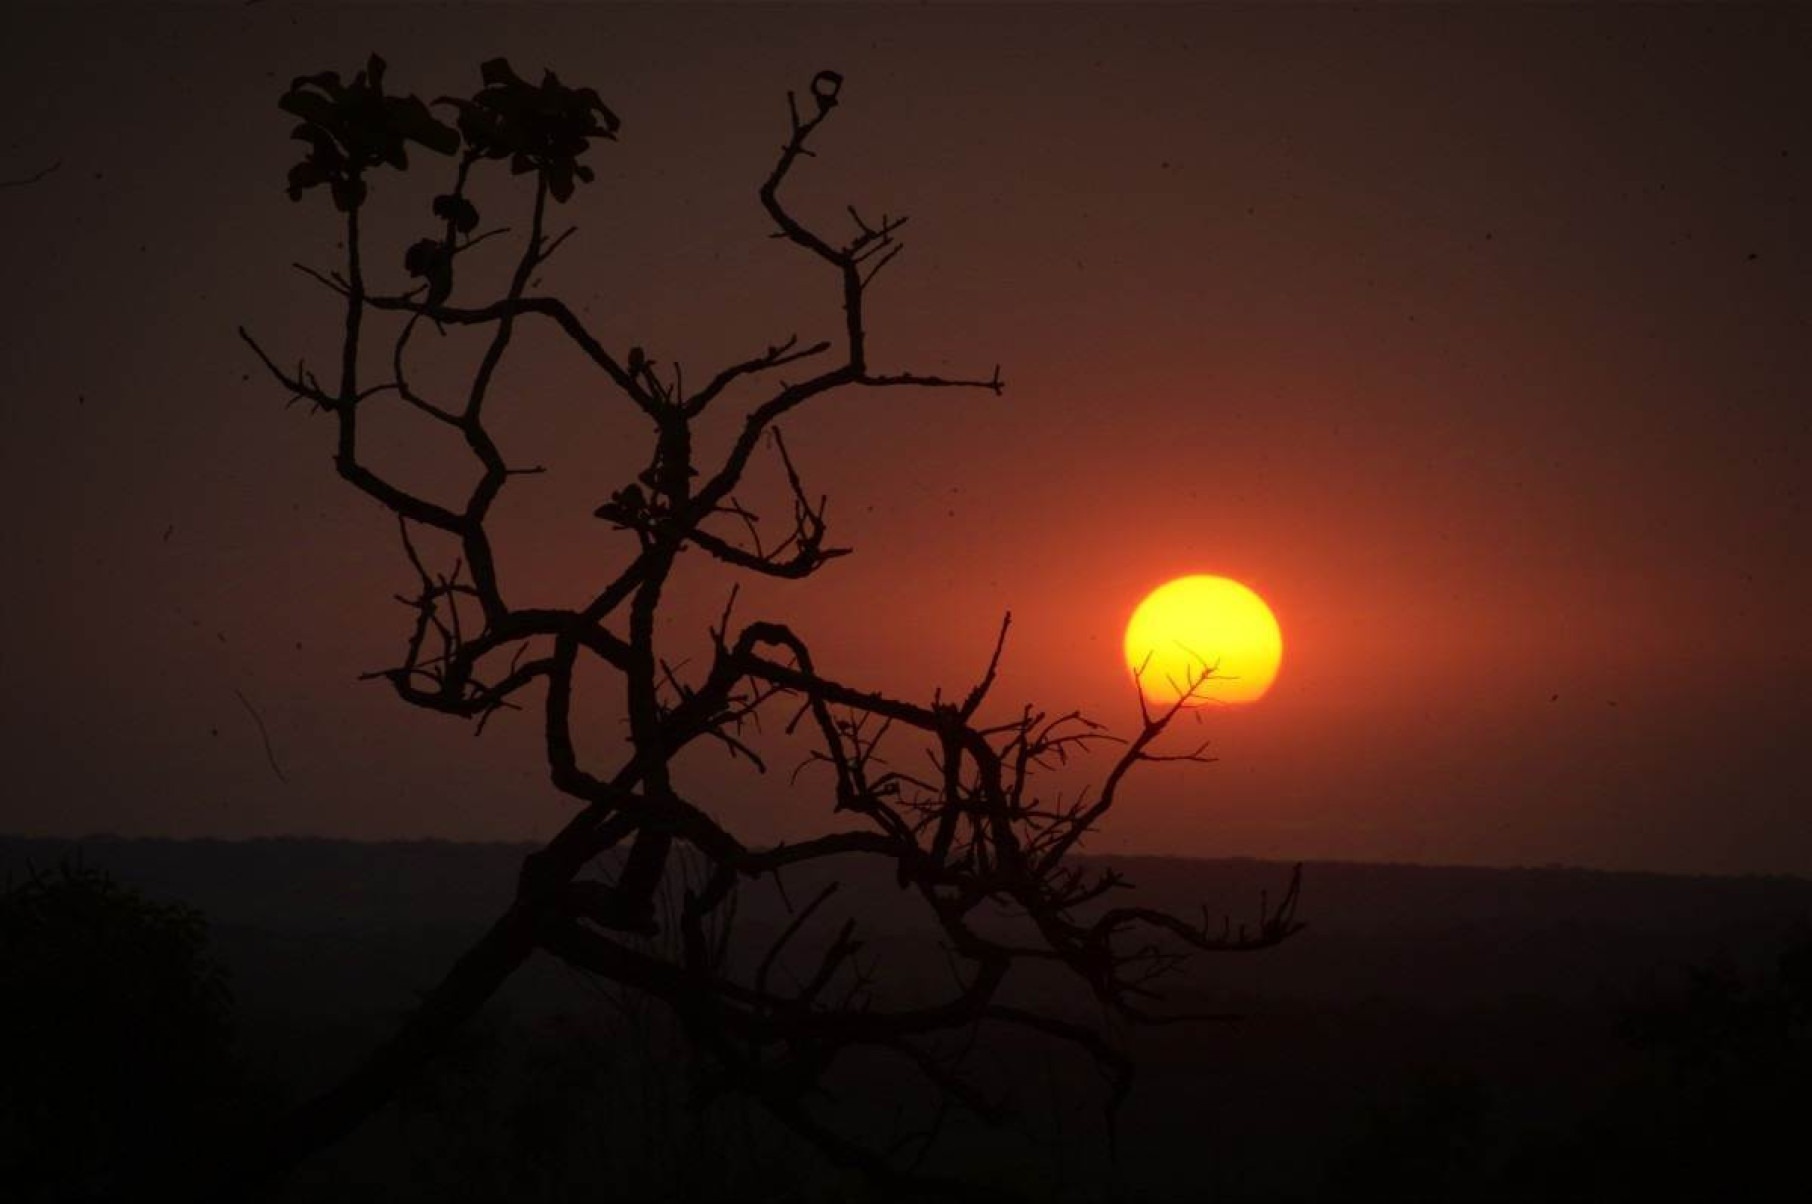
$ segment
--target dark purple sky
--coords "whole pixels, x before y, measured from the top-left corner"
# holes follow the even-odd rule
[[[387,55],[395,89],[470,91],[487,56],[597,86],[625,124],[567,214],[581,231],[543,275],[618,347],[636,343],[699,374],[783,336],[833,330],[836,299],[810,264],[771,240],[753,194],[785,132],[785,93],[827,66],[846,74],[845,102],[797,183],[800,206],[831,220],[845,201],[914,218],[871,310],[880,366],[1005,373],[1008,394],[842,395],[788,425],[789,441],[852,555],[809,584],[745,592],[740,613],[785,618],[811,639],[827,672],[921,699],[978,673],[1003,610],[1017,623],[998,700],[1080,708],[1124,730],[1137,714],[1118,654],[1120,626],[1145,590],[1186,571],[1238,576],[1270,599],[1285,629],[1286,666],[1264,704],[1204,720],[1218,764],[1149,773],[1094,846],[1102,850],[1812,873],[1812,533],[1807,512],[1812,382],[1812,20],[1802,10],[1625,6],[1477,8],[285,6],[23,10],[0,17],[0,180],[62,165],[36,184],[0,190],[0,244],[10,285],[1,371],[6,785],[0,830],[65,833],[526,837],[550,832],[566,807],[544,784],[533,716],[504,716],[480,739],[354,678],[397,660],[409,615],[389,599],[411,583],[388,517],[332,476],[327,423],[282,403],[233,335],[243,322],[286,359],[334,353],[332,300],[288,266],[331,263],[336,226],[324,200],[290,205],[281,185],[296,152],[274,101],[291,76]],[[567,601],[608,572],[612,548],[591,518],[641,433],[566,353],[524,340],[499,428],[516,460],[548,464],[503,511],[507,569],[523,600]],[[796,833],[826,806],[821,793],[699,762],[694,786],[754,841]],[[726,584],[697,571],[664,628],[676,656],[699,648]],[[431,489],[451,470],[398,423],[378,440],[398,473]],[[286,781],[275,778],[241,693],[263,718]],[[406,217],[419,197],[378,191]]]

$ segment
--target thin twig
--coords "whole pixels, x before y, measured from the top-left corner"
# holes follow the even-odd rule
[[[236,687],[233,692],[252,719],[259,733],[267,760],[273,773],[280,782],[286,783],[287,780],[278,763],[267,728],[260,714],[247,697]]]
[[[46,167],[28,176],[5,180],[0,180],[0,188],[14,188],[27,186],[39,182],[59,170],[62,166],[62,160],[58,159]]]

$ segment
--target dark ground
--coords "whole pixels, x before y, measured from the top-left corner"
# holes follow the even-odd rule
[[[1005,1133],[955,1125],[939,1165],[1048,1199],[1207,1200],[1354,1199],[1645,1199],[1743,1194],[1786,1166],[1812,1112],[1804,1086],[1812,1012],[1811,880],[1788,878],[1693,878],[1555,869],[1468,869],[1326,863],[1304,867],[1303,933],[1271,953],[1198,959],[1168,984],[1177,1006],[1241,1014],[1240,1019],[1133,1033],[1140,1078],[1116,1121],[1118,1160],[1110,1164],[1099,1084],[1070,1054],[1020,1041],[980,1047],[977,1067],[1021,1106]],[[656,1013],[542,960],[528,966],[429,1081],[297,1177],[283,1199],[674,1199],[858,1197],[861,1192],[738,1105],[687,1108],[685,1060]],[[525,846],[433,843],[57,841],[0,838],[0,865],[15,879],[74,854],[155,899],[182,900],[203,912],[233,990],[237,1054],[260,1108],[327,1082],[379,1036],[506,902]],[[1289,867],[1256,862],[1118,858],[1141,899],[1193,914],[1255,915],[1260,890],[1282,888]],[[885,965],[904,977],[939,971],[941,956],[909,926],[887,883],[852,883],[839,898],[864,917]],[[887,1134],[913,1097],[887,1066],[852,1066],[829,1113]],[[1035,981],[1022,989],[1042,1004],[1085,1015],[1087,1000]],[[752,899],[742,912],[752,933],[780,923],[778,901]]]

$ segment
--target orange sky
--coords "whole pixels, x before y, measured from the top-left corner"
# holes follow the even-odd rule
[[[570,212],[582,231],[546,280],[614,334],[698,369],[835,321],[835,295],[767,233],[753,191],[785,130],[784,92],[829,65],[848,77],[843,103],[798,191],[801,206],[910,212],[907,248],[871,303],[875,359],[930,371],[1004,371],[1007,394],[842,395],[786,427],[810,486],[831,494],[832,537],[859,550],[811,583],[748,591],[740,613],[784,618],[810,637],[827,672],[921,698],[979,672],[1003,610],[1016,616],[999,702],[1080,708],[1122,729],[1137,715],[1119,658],[1120,626],[1145,590],[1183,572],[1227,573],[1264,593],[1284,625],[1285,670],[1264,704],[1202,722],[1220,762],[1151,772],[1096,847],[1216,854],[1812,873],[1803,736],[1812,726],[1806,381],[1812,378],[1808,19],[1792,10],[1053,7],[284,8],[226,6],[0,17],[3,179],[62,164],[38,185],[0,191],[10,330],[0,378],[10,430],[0,449],[8,572],[5,733],[15,781],[0,806],[0,830],[529,838],[559,822],[528,718],[504,719],[480,741],[353,678],[398,656],[407,616],[388,599],[409,582],[388,519],[332,478],[327,427],[281,405],[231,333],[243,321],[275,348],[328,354],[332,317],[290,262],[327,260],[332,215],[283,198],[287,123],[273,102],[290,75],[389,56],[395,84],[433,95],[467,86],[490,54],[598,86],[625,125]],[[501,432],[522,460],[548,463],[502,514],[523,598],[593,585],[610,550],[590,514],[625,459],[623,409],[585,392],[579,365],[524,339]],[[757,840],[787,835],[824,800],[698,765],[698,783]],[[676,649],[721,609],[723,582],[701,572],[669,619]],[[400,424],[391,447],[401,472],[440,479]],[[264,718],[287,781],[275,780],[238,690]]]

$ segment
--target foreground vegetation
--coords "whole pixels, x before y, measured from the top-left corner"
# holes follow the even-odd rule
[[[1314,927],[1276,959],[1178,984],[1193,1002],[1246,1015],[1243,1022],[1153,1030],[1136,1038],[1141,1077],[1117,1119],[1112,1163],[1100,1087],[1086,1071],[1028,1043],[999,1042],[979,1059],[1017,1106],[1001,1127],[954,1130],[939,1169],[1050,1200],[1652,1199],[1742,1195],[1783,1171],[1809,1116],[1801,1086],[1812,1067],[1812,881],[1323,865],[1307,869]],[[406,1005],[489,902],[468,892],[474,870],[520,855],[512,846],[91,842],[85,870],[55,870],[67,845],[0,841],[13,884],[5,897],[6,1175],[24,1200],[107,1197],[123,1175],[201,1165],[248,1115],[275,1110],[337,1072]],[[851,1199],[864,1191],[732,1096],[702,1102],[696,1068],[659,1009],[596,987],[543,959],[366,1133],[306,1167],[282,1199]],[[1133,868],[1159,899],[1211,878],[1254,889],[1276,871],[1259,863],[1147,861]],[[828,1086],[840,1108],[887,1138],[902,1084],[866,1065]],[[891,934],[894,956],[936,961],[904,926]],[[196,912],[170,901],[182,892],[207,905],[212,940]]]

